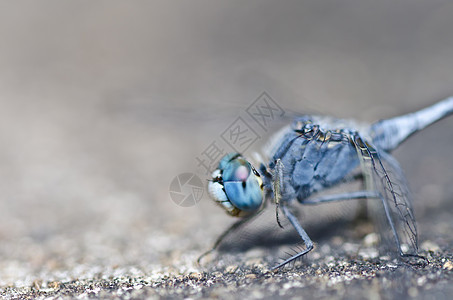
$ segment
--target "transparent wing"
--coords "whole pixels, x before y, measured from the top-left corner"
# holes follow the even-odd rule
[[[363,140],[357,133],[354,137],[354,141],[365,178],[368,189],[376,191],[382,201],[382,206],[390,228],[390,232],[393,233],[399,253],[403,256],[418,256],[418,238],[416,224],[411,201],[411,197],[405,177],[399,165],[393,157],[383,151],[379,151],[368,142]],[[380,234],[385,237],[386,233],[384,232]]]

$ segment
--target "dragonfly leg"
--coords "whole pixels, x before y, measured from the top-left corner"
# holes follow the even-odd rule
[[[403,257],[412,257],[425,260],[428,264],[429,262],[427,258],[423,256],[418,254],[417,252],[413,253],[405,253],[402,251],[401,244],[396,228],[394,221],[390,212],[390,209],[387,202],[382,199],[382,204],[383,202],[385,212],[394,236],[400,256]],[[414,250],[417,251],[417,248]]]
[[[311,205],[324,203],[340,201],[345,200],[349,200],[367,198],[377,198],[377,200],[380,196],[375,192],[373,191],[369,191],[364,190],[360,191],[340,194],[336,194],[323,196],[311,199],[307,199],[303,200],[302,204],[307,204]]]
[[[282,193],[283,175],[283,164],[280,159],[277,159],[275,165],[275,171],[273,175],[273,187],[274,201],[276,205],[276,217],[277,223],[281,229],[283,227],[280,222],[279,217],[279,209],[280,201]]]
[[[199,256],[197,260],[197,264],[200,265],[201,260],[207,255],[215,251],[225,238],[244,224],[248,222],[258,215],[263,211],[265,207],[263,205],[263,208],[258,211],[257,212],[250,215],[241,219],[233,224],[218,237],[214,244],[210,249]]]
[[[292,256],[276,266],[271,269],[273,270],[277,269],[306,254],[312,250],[313,248],[313,243],[310,238],[306,232],[300,224],[297,219],[290,211],[286,205],[282,205],[282,210],[284,214],[288,219],[299,235],[303,241],[306,247],[306,249]]]

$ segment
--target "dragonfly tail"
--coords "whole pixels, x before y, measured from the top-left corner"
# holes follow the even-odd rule
[[[394,149],[405,140],[414,133],[425,128],[426,127],[447,116],[453,114],[453,97],[449,97],[433,105],[416,112],[389,119],[376,122],[371,127],[371,131],[370,133],[376,146],[386,151],[390,151]]]

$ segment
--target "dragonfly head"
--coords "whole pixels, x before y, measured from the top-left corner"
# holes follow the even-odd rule
[[[263,186],[263,182],[259,174],[249,162],[238,153],[231,153],[224,156],[221,160],[217,169],[212,174],[212,179],[209,181],[208,188],[209,193],[212,199],[226,210],[229,215],[242,217],[248,215],[256,211],[262,206],[264,197]]]

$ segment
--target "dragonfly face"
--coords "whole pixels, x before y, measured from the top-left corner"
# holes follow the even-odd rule
[[[262,206],[264,197],[263,187],[263,183],[259,174],[249,162],[238,153],[231,153],[224,156],[220,162],[218,167],[213,173],[208,185],[208,190],[211,198],[224,208],[231,216],[245,216],[256,211]]]

